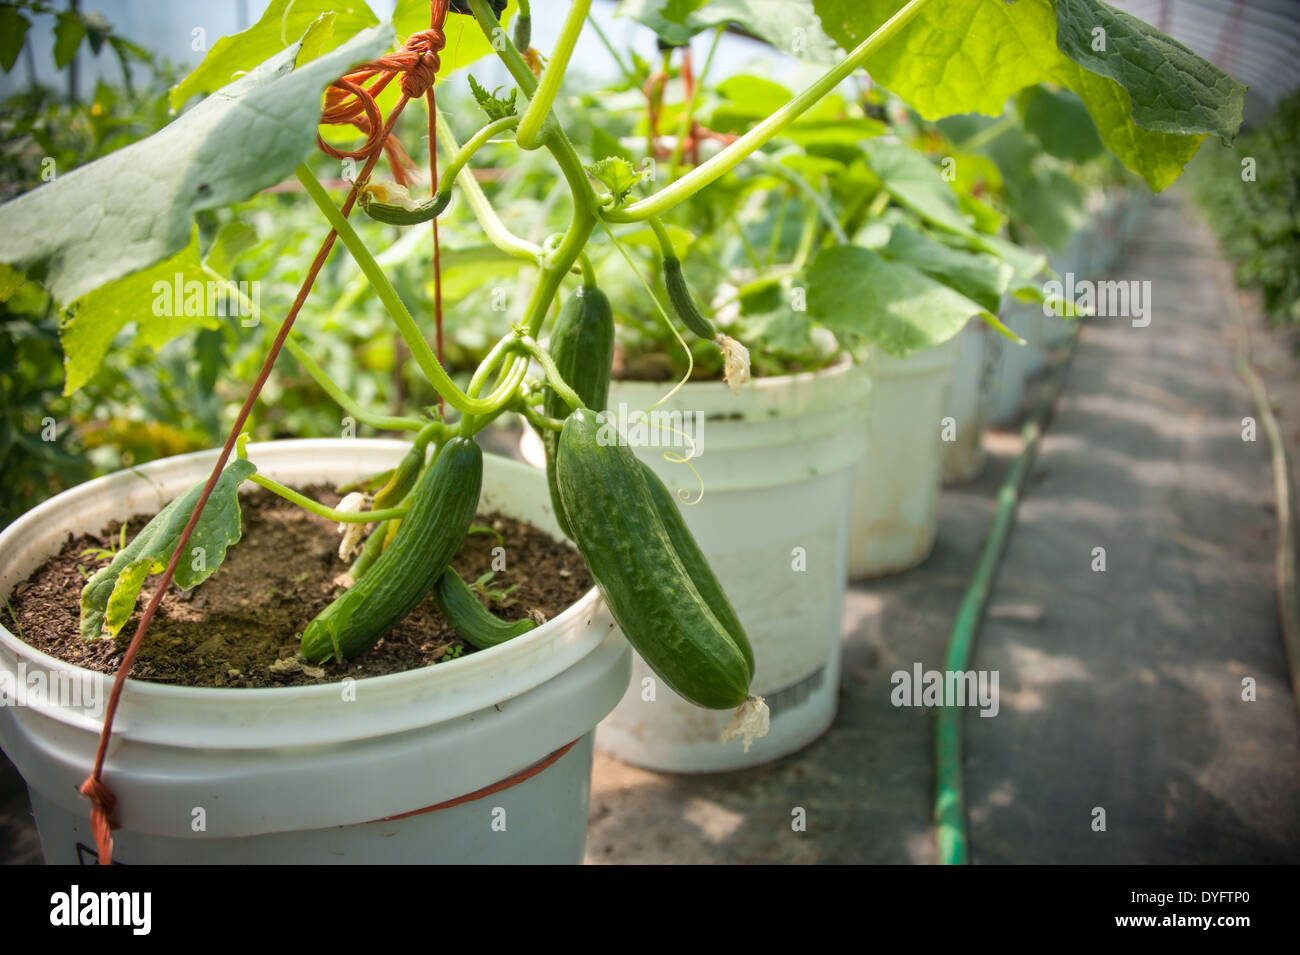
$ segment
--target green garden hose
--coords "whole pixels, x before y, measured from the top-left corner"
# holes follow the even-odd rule
[[[947,672],[966,670],[972,655],[973,644],[1013,521],[1016,508],[1042,432],[1038,422],[1031,422],[1023,428],[1024,448],[998,492],[996,515],[965,593],[954,624],[945,660]],[[969,857],[962,767],[961,708],[946,705],[938,710],[935,734],[936,790],[935,811],[940,864],[966,864]]]

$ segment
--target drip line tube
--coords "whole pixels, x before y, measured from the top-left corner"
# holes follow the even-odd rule
[[[1022,432],[1025,446],[999,490],[994,521],[962,600],[952,631],[945,660],[945,669],[949,672],[966,670],[972,655],[974,641],[1014,519],[1015,511],[1042,434],[1042,427],[1035,421],[1026,424]],[[940,864],[967,864],[969,856],[962,766],[961,707],[945,706],[938,709],[935,736],[936,786],[934,809]]]

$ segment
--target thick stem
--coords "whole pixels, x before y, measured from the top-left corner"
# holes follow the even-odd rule
[[[843,60],[781,108],[723,150],[681,178],[654,195],[617,210],[606,210],[602,215],[607,221],[626,222],[641,221],[651,215],[662,214],[732,170],[744,159],[765,144],[825,96],[866,61],[875,52],[909,23],[929,0],[910,0],[906,4],[859,45]]]
[[[591,5],[591,0],[575,0],[570,5],[566,19],[534,95],[520,122],[517,134],[517,141],[521,148],[528,150],[536,149],[548,139],[547,123],[553,103],[558,92],[575,45]]]

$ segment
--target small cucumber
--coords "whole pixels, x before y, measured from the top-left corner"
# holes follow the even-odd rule
[[[744,655],[751,681],[754,675],[755,662],[752,648],[742,624],[715,574],[688,527],[672,494],[651,468],[640,461],[644,478],[659,517],[685,570],[701,596]]]
[[[679,319],[696,335],[710,341],[716,337],[717,332],[712,323],[701,314],[686,283],[680,261],[672,256],[665,256],[663,260],[663,275],[670,302]]]
[[[412,503],[393,540],[356,584],[326,607],[306,626],[299,649],[308,662],[350,658],[368,649],[407,615],[446,569],[460,547],[475,516],[482,482],[482,452],[473,441],[457,436],[446,443],[410,493]]]
[[[376,510],[398,506],[413,486],[425,462],[425,448],[413,446],[405,455],[386,483],[374,495],[373,506]]]
[[[565,301],[551,332],[548,349],[562,378],[574,389],[586,407],[600,412],[606,409],[613,357],[615,330],[611,306],[603,292],[595,286],[582,286]],[[557,489],[556,466],[558,439],[557,433],[546,429],[541,435],[546,452],[548,484],[553,508],[562,531],[572,537]],[[544,390],[544,412],[551,417],[563,420],[570,412],[568,405],[549,387]]]
[[[751,664],[693,583],[660,516],[638,460],[625,444],[600,439],[602,425],[594,412],[583,408],[572,413],[565,422],[559,444],[558,487],[574,538],[614,617],[628,640],[660,678],[683,698],[706,708],[729,710],[747,699]]]
[[[537,626],[536,622],[527,618],[515,621],[505,621],[492,614],[465,583],[454,568],[449,567],[438,579],[435,585],[435,595],[444,617],[462,639],[479,649],[485,649],[498,645],[532,630]]]

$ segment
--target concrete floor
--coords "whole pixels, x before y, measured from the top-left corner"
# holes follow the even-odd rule
[[[1139,329],[1115,318],[1087,323],[1064,378],[1056,413],[1032,472],[976,644],[973,668],[999,671],[1001,706],[996,719],[965,716],[966,780],[974,862],[1300,862],[1300,720],[1289,688],[1273,593],[1274,520],[1267,440],[1241,441],[1241,419],[1256,411],[1233,367],[1234,340],[1224,300],[1224,265],[1196,216],[1163,196],[1113,276],[1152,280],[1155,307],[1151,326]],[[836,725],[805,751],[754,771],[704,776],[649,773],[596,754],[587,855],[589,862],[935,862],[931,710],[891,706],[889,674],[898,669],[941,669],[952,621],[993,515],[995,492],[1021,445],[1017,434],[993,431],[985,437],[991,460],[979,480],[943,492],[939,541],[929,561],[912,572],[852,587],[845,608],[843,682]],[[1291,351],[1266,341],[1257,312],[1248,313],[1293,456],[1300,448],[1300,376]],[[22,785],[8,762],[0,759],[0,862],[40,861]],[[1050,375],[1030,393],[1031,407],[1055,394]],[[1106,548],[1106,572],[1091,570],[1093,547]],[[792,831],[793,808],[806,810],[807,831]],[[1256,680],[1256,702],[1240,699],[1245,677]],[[1106,831],[1092,828],[1097,808],[1105,809]]]

